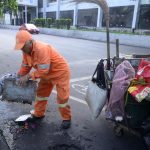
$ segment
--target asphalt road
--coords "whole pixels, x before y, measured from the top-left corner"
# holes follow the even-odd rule
[[[106,43],[77,39],[68,38],[46,35],[40,34],[38,35],[34,35],[33,38],[51,44],[68,60],[71,70],[71,89],[70,104],[72,108],[72,112],[73,116],[72,121],[72,126],[70,130],[64,131],[60,130],[61,119],[58,112],[56,102],[56,94],[54,90],[52,94],[49,99],[49,104],[47,109],[46,116],[43,121],[37,124],[26,129],[18,127],[13,121],[20,115],[29,113],[29,110],[33,108],[33,106],[15,103],[1,102],[0,100],[0,130],[4,132],[1,135],[3,140],[0,140],[0,149],[3,144],[2,150],[6,149],[25,150],[62,150],[64,147],[64,150],[133,150],[146,150],[146,149],[141,139],[127,132],[126,131],[123,137],[119,138],[114,135],[113,128],[113,123],[106,120],[103,111],[100,116],[97,120],[93,120],[90,113],[88,108],[84,100],[85,92],[89,81],[97,64],[98,60],[102,58],[106,58]],[[17,72],[21,62],[21,51],[15,51],[14,48],[15,42],[15,38],[16,30],[8,30],[0,29],[0,75],[7,73],[12,73]],[[120,53],[129,55],[134,53],[139,54],[149,54],[150,50],[143,48],[128,46],[120,45]],[[115,45],[111,43],[111,56],[115,56]],[[4,139],[6,140],[8,146],[7,148]]]

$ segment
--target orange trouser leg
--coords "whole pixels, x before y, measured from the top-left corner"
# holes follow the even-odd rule
[[[41,79],[38,85],[37,94],[35,101],[34,110],[34,115],[37,117],[41,117],[45,115],[46,107],[48,102],[48,98],[51,93],[51,92],[53,88],[53,86],[51,82],[47,81]]]
[[[69,74],[63,78],[59,80],[58,84],[56,84],[57,95],[57,99],[59,110],[60,113],[63,120],[71,120],[71,109],[68,103],[70,92],[70,82],[69,84],[70,78],[70,74]]]
[[[36,100],[34,106],[34,116],[39,117],[43,117],[45,114],[47,103],[47,101],[46,100],[42,101]]]

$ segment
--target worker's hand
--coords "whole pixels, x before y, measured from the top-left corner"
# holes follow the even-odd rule
[[[29,79],[31,78],[30,74],[26,74],[28,75],[25,75],[19,78],[21,79],[18,80],[18,84],[21,86],[24,86]]]

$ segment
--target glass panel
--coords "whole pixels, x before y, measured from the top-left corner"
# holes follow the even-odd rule
[[[111,7],[110,10],[110,27],[122,27],[131,28],[132,26],[133,14],[134,10],[134,6],[123,6],[119,7]],[[103,15],[102,26],[105,26],[105,22],[104,17]]]
[[[43,0],[38,0],[38,8],[43,8]]]
[[[68,10],[70,11],[60,11],[60,18],[68,19],[72,19],[72,25],[73,23],[73,17],[74,11],[72,10]]]
[[[96,27],[97,26],[97,22],[98,8],[94,8],[96,9],[90,9],[82,10],[78,10],[78,17],[77,24],[80,26],[91,26]]]
[[[46,14],[46,18],[51,18],[56,19],[56,12],[47,12]]]
[[[140,8],[139,22],[138,27],[141,29],[150,29],[150,5],[142,5]]]
[[[58,1],[56,0],[47,0],[47,3],[52,3]]]
[[[43,13],[38,13],[38,18],[43,18]]]

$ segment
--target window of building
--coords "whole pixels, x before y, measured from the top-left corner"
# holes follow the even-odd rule
[[[87,26],[96,27],[97,25],[97,21],[98,9],[96,8],[94,9],[90,9],[82,10],[78,10],[78,16],[77,25],[82,26]]]
[[[47,4],[52,3],[58,1],[56,0],[47,0]]]
[[[73,24],[73,17],[74,11],[73,10],[69,10],[67,11],[60,11],[60,18],[69,19],[71,19],[72,20],[72,24]]]
[[[140,8],[139,21],[138,28],[143,29],[150,29],[150,5],[142,5]]]
[[[43,8],[43,0],[38,0],[38,8]]]
[[[46,14],[46,18],[49,18],[56,19],[56,12],[47,12]]]
[[[43,13],[38,13],[38,18],[43,18]]]
[[[123,6],[119,7],[111,7],[110,10],[110,27],[123,27],[130,28],[132,27],[132,23],[134,10],[134,6]],[[102,26],[105,26],[105,22],[104,17],[103,15]]]

